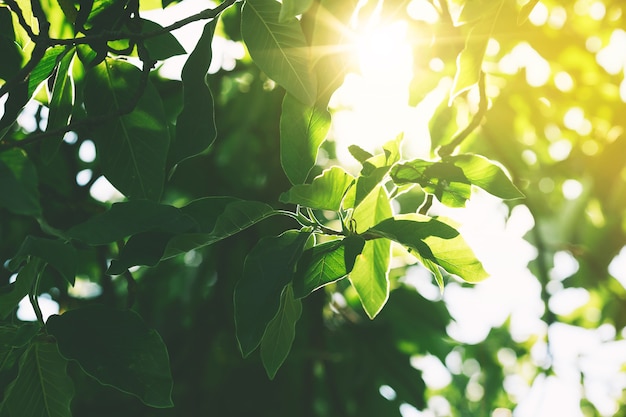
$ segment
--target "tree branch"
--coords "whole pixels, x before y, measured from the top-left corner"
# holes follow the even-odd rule
[[[31,135],[22,140],[18,140],[0,141],[0,150],[18,147],[23,147],[48,137],[55,136],[87,126],[91,126],[101,124],[130,113],[134,109],[142,95],[148,82],[150,70],[154,65],[154,61],[150,62],[143,62],[143,66],[141,83],[132,99],[123,107],[112,113],[104,115],[82,119],[61,127],[37,134]]]
[[[69,45],[74,46],[82,44],[89,44],[93,42],[106,42],[127,39],[136,42],[158,36],[180,28],[190,23],[197,21],[211,19],[215,18],[223,11],[234,4],[238,0],[227,0],[212,9],[206,9],[196,14],[176,22],[166,27],[154,31],[143,33],[132,33],[116,31],[104,31],[97,35],[90,35],[79,38],[65,39],[49,38],[49,46],[62,45]]]
[[[479,91],[479,106],[478,110],[466,128],[460,132],[447,144],[440,147],[437,152],[441,158],[451,155],[454,151],[475,129],[479,127],[485,114],[486,114],[488,106],[488,102],[485,89],[485,74],[481,70],[479,77],[478,85]]]

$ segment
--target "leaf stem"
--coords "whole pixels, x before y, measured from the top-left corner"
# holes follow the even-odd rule
[[[28,294],[30,302],[32,306],[38,321],[45,329],[45,324],[42,312],[38,302],[38,289],[40,280],[45,264],[42,265],[41,261],[37,259],[31,259],[30,263],[31,262],[36,262],[36,267],[37,273],[31,289]]]

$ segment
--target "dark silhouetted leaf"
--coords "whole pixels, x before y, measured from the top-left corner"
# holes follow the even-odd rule
[[[18,252],[9,263],[9,267],[13,270],[16,270],[22,262],[32,256],[41,259],[56,269],[70,284],[74,284],[76,269],[76,251],[69,243],[56,240],[42,238],[31,236],[27,236]]]
[[[148,51],[150,58],[156,60],[164,60],[173,56],[182,55],[186,53],[186,51],[178,41],[174,35],[167,31],[157,36],[149,37],[144,41],[144,45]],[[164,29],[161,25],[149,20],[141,19],[141,30],[144,34],[158,31]]]
[[[107,307],[94,305],[66,312],[62,315],[52,315],[47,322],[48,332],[56,338],[61,354],[66,358],[77,361],[83,370],[103,384],[111,386],[137,397],[147,405],[161,408],[173,406],[171,395],[173,383],[170,370],[167,350],[159,334],[154,330],[149,328],[135,312],[115,310]]]
[[[48,342],[36,342],[30,346],[21,359],[17,378],[7,389],[4,402],[10,416],[37,417],[71,417],[70,404],[74,395],[74,385],[67,373],[67,360],[60,355],[56,344]]]
[[[0,288],[0,318],[6,318],[17,306],[22,299],[30,292],[38,274],[41,272],[41,263],[38,261],[31,261],[24,266],[19,272],[15,282]]]
[[[294,298],[293,291],[291,285],[287,285],[283,291],[281,298],[279,310],[267,326],[261,342],[260,350],[263,363],[269,378],[273,379],[282,364],[288,355],[295,336],[295,326],[302,312],[302,305],[300,300]]]
[[[115,118],[106,124],[97,125],[92,132],[102,170],[107,179],[118,189],[130,198],[143,198],[157,201],[160,197],[165,177],[165,168],[169,142],[169,135],[161,100],[152,84],[148,82],[133,111]],[[128,105],[133,104],[134,97],[143,84],[141,71],[131,64],[119,60],[107,59],[86,73],[85,104],[89,117],[123,113]]]
[[[108,211],[93,217],[86,221],[70,229],[67,233],[68,237],[79,240],[89,245],[100,245],[118,241],[135,234],[155,229],[176,231],[180,231],[180,222],[184,221],[178,209],[174,207],[160,204],[145,200],[135,200],[126,202],[113,204]],[[193,224],[189,218],[189,225]]]
[[[213,96],[205,80],[212,57],[211,43],[217,22],[217,18],[206,24],[203,32],[194,50],[187,59],[182,71],[183,95],[183,109],[177,118],[175,139],[172,146],[171,152],[174,163],[178,163],[185,159],[198,154],[210,147],[216,136],[216,132]]]
[[[236,330],[240,349],[243,355],[247,356],[259,345],[268,324],[273,319],[280,307],[280,297],[284,288],[293,278],[296,264],[310,235],[310,232],[288,231],[277,237],[266,237],[260,240],[257,244],[248,254],[244,263],[243,276],[236,286],[234,297]]]
[[[38,179],[36,169],[23,150],[19,149],[11,149],[0,153],[0,207],[4,207],[13,213],[18,214],[36,216],[40,215],[41,211],[39,200]]]

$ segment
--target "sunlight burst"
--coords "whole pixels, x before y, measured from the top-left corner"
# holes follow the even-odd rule
[[[362,28],[357,28],[353,46],[360,73],[351,73],[346,76],[344,83],[333,95],[330,106],[334,111],[333,122],[333,135],[337,144],[337,154],[342,164],[354,164],[354,160],[346,150],[349,145],[356,144],[371,152],[404,131],[410,118],[412,108],[408,104],[410,83],[413,75],[412,70],[413,58],[412,49],[407,37],[408,24],[404,21],[398,21],[385,25],[369,24]]]

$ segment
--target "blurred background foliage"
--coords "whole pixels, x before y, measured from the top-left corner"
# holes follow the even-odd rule
[[[522,2],[504,1],[496,17],[484,61],[489,107],[483,124],[462,146],[464,151],[484,155],[503,164],[527,199],[506,203],[490,201],[467,218],[468,227],[488,230],[494,224],[505,230],[515,213],[526,220],[528,246],[509,246],[492,236],[482,236],[505,252],[520,250],[518,262],[497,270],[488,281],[473,288],[452,281],[441,296],[426,274],[400,251],[393,265],[391,298],[378,318],[370,322],[352,290],[341,281],[306,299],[293,350],[274,381],[269,381],[257,355],[242,360],[234,335],[232,295],[246,254],[260,237],[278,233],[290,225],[288,219],[272,218],[224,242],[135,272],[136,286],[105,274],[106,260],[116,255],[114,247],[83,248],[76,287],[68,287],[52,270],[40,286],[64,311],[93,301],[119,306],[130,304],[161,334],[169,350],[174,381],[174,409],[151,410],[133,398],[105,388],[75,372],[77,394],[72,407],[76,416],[378,416],[622,416],[626,405],[626,346],[623,329],[626,325],[626,145],[623,128],[626,121],[626,6],[619,0],[579,0],[568,2],[544,0],[537,3],[527,21],[517,24]],[[207,78],[215,97],[218,138],[209,151],[178,166],[166,186],[163,201],[178,205],[203,196],[228,195],[274,204],[289,185],[280,165],[278,123],[283,92],[261,73],[244,53],[234,59],[228,54],[241,49],[239,3],[222,15],[215,37],[231,47],[213,51],[220,65]],[[432,105],[420,115],[429,125],[429,134],[415,139],[426,141],[430,156],[472,117],[478,107],[478,92],[474,87],[449,106],[447,93],[433,100],[432,91],[449,91],[466,35],[464,26],[454,25],[462,5],[459,1],[385,0],[382,4],[382,21],[406,21],[413,58],[408,102],[413,108],[428,97]],[[90,142],[87,128],[62,142],[54,160],[44,164],[45,142],[32,144],[28,151],[39,176],[42,208],[50,227],[65,229],[107,208],[115,197],[94,197],[94,185],[101,176],[96,159],[84,156]],[[0,261],[12,258],[26,234],[40,235],[40,227],[32,217],[16,215],[0,207]],[[161,72],[151,73],[171,123],[180,109],[180,81]],[[46,107],[32,102],[18,119],[23,136],[39,132],[46,118]],[[1,46],[5,54],[0,61],[0,79],[19,69],[19,49]],[[332,132],[317,169],[338,162]],[[400,212],[415,211],[424,196],[410,193],[400,199]],[[508,315],[507,299],[529,304],[530,317]],[[455,333],[457,326],[487,326],[486,334],[465,338]],[[344,0],[346,12],[335,6],[336,20],[348,25],[355,4]],[[62,19],[50,21],[52,34],[60,37],[69,29]],[[5,8],[0,8],[0,34],[13,30]],[[531,295],[520,292],[510,279],[522,275]],[[477,305],[486,310],[486,325],[470,313]],[[11,272],[0,268],[0,284],[9,283]],[[462,297],[472,298],[480,294],[479,304],[463,304]],[[43,1],[52,18],[58,4]],[[488,9],[490,1],[472,0]],[[81,73],[73,76],[80,86]]]

